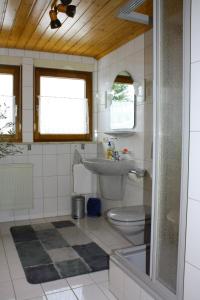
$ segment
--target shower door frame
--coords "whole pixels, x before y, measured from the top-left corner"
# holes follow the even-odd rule
[[[183,0],[183,91],[182,124],[182,152],[181,175],[180,207],[179,234],[177,267],[177,285],[176,294],[175,294],[165,287],[162,283],[158,281],[156,274],[157,266],[158,225],[158,203],[157,194],[158,154],[158,147],[159,143],[158,132],[158,105],[160,90],[159,91],[160,81],[159,75],[160,73],[160,53],[159,49],[160,39],[160,0],[154,0],[154,34],[153,38],[154,52],[154,69],[153,92],[154,106],[153,110],[154,118],[154,137],[153,166],[153,179],[152,204],[152,215],[151,254],[150,277],[154,284],[155,289],[167,299],[182,300],[184,292],[184,278],[185,258],[186,236],[187,205],[188,199],[188,175],[189,153],[189,127],[190,99],[190,47],[191,25],[191,0]]]

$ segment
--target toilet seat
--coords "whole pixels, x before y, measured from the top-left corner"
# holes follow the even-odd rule
[[[132,206],[128,207],[121,207],[110,209],[107,214],[107,217],[112,221],[116,223],[119,222],[119,223],[123,223],[132,224],[132,223],[140,225],[144,224],[148,220],[150,220],[151,216],[151,212],[150,207],[144,206]]]

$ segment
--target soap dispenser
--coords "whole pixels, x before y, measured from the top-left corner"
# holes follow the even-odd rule
[[[113,150],[110,140],[108,143],[106,154],[106,158],[110,160],[112,160],[113,154]]]

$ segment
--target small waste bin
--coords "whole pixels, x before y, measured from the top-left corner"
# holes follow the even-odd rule
[[[84,218],[85,214],[85,197],[81,195],[76,195],[72,196],[72,218],[77,219]]]

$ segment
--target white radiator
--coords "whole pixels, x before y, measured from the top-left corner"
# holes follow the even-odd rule
[[[4,165],[0,165],[0,210],[12,210],[32,208],[33,206],[33,175],[32,164],[8,164]]]

